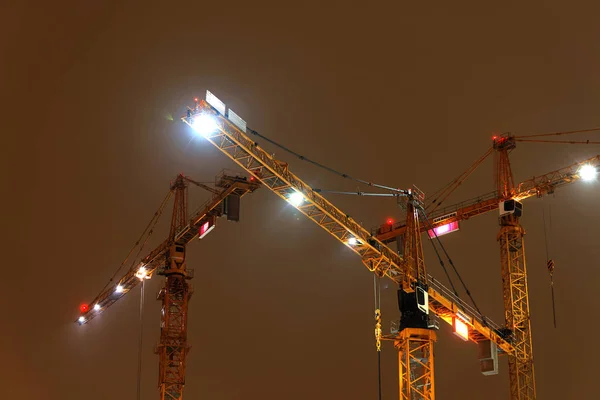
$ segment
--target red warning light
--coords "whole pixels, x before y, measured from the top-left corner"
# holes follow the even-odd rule
[[[198,102],[198,98],[197,97],[193,99],[195,100],[193,101]]]
[[[80,307],[80,311],[83,313],[87,312],[89,310],[89,306],[86,304],[81,304]]]
[[[250,176],[250,181],[253,181],[251,182],[255,181],[255,177],[254,176]]]
[[[392,218],[388,218],[386,221],[387,224],[389,225],[393,225],[394,221]]]
[[[494,140],[494,142],[497,138],[498,137],[494,135],[493,137],[492,135],[492,140]]]

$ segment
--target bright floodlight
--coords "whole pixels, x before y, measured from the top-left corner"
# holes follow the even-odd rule
[[[582,180],[587,181],[591,181],[595,179],[597,175],[598,172],[594,166],[588,164],[581,166],[578,172]]]
[[[101,308],[102,307],[98,304],[96,304],[95,303],[94,308],[95,311],[99,311]]]
[[[135,275],[138,279],[142,280],[145,279],[149,279],[146,268],[143,266],[141,266],[138,270]]]
[[[119,285],[117,285],[116,290],[115,288],[116,293],[122,293],[124,290],[123,286]]]
[[[356,238],[352,237],[348,239],[348,244],[352,246],[354,246],[358,244],[358,240]]]
[[[304,196],[299,192],[295,191],[288,196],[288,201],[293,205],[296,207],[300,206],[304,200]]]
[[[85,322],[85,318],[82,316],[80,316],[78,320],[80,322],[78,323],[83,323]]]
[[[191,126],[196,132],[205,137],[210,135],[215,132],[218,128],[217,124],[214,118],[207,114],[201,114],[193,118]]]

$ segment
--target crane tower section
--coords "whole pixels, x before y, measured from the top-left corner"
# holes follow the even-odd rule
[[[496,168],[496,179],[498,196],[507,200],[500,202],[500,230],[497,238],[500,245],[500,254],[503,294],[506,326],[512,338],[512,343],[515,350],[514,356],[508,358],[511,398],[517,400],[534,400],[536,396],[534,374],[532,340],[525,250],[523,237],[525,232],[518,221],[522,213],[522,206],[520,202],[513,198],[516,192],[510,165],[509,154],[515,147],[515,139],[509,136],[503,136],[495,139],[494,144]]]

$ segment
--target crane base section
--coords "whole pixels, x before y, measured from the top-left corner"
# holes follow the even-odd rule
[[[433,330],[420,328],[404,328],[399,334],[394,343],[395,348],[399,351],[399,386],[400,400],[431,400],[435,399],[434,379],[434,362],[433,345],[436,340],[436,334]]]
[[[160,296],[162,300],[161,337],[156,351],[160,358],[159,369],[159,388],[161,400],[181,400],[185,383],[185,366],[186,356],[189,349],[187,343],[187,314],[190,291],[187,281],[182,275],[174,274],[167,277],[166,285],[161,291]]]

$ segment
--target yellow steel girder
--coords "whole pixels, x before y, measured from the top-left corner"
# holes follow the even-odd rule
[[[296,207],[301,212],[354,252],[358,254],[369,270],[380,276],[386,276],[400,285],[407,269],[406,261],[393,250],[379,240],[348,215],[336,207],[289,170],[287,163],[277,160],[252,140],[239,128],[205,101],[202,100],[189,110],[189,115],[181,119],[194,130],[194,119],[207,114],[214,119],[216,126],[213,132],[207,133],[204,137],[237,164],[252,175],[282,199],[289,201],[292,194],[299,193],[303,196],[304,202]],[[507,354],[513,354],[513,347],[475,311],[469,308],[459,299],[450,295],[450,291],[439,290],[439,282],[435,289],[429,289],[430,309],[445,321],[451,323],[452,319],[459,312],[470,317],[469,326],[473,333],[472,337],[489,339]],[[438,282],[429,274],[427,280]]]
[[[400,400],[435,400],[434,367],[434,358],[433,345],[436,340],[436,335],[434,331],[429,329],[411,328],[406,328],[400,332],[394,344],[399,353],[399,386]]]
[[[534,400],[536,396],[533,361],[532,340],[529,305],[525,251],[523,238],[524,232],[523,228],[519,225],[518,218],[512,216],[502,217],[502,225],[498,238],[501,250],[501,266],[506,326],[512,330],[513,334],[512,344],[515,351],[513,355],[508,358],[511,396],[512,400]]]

